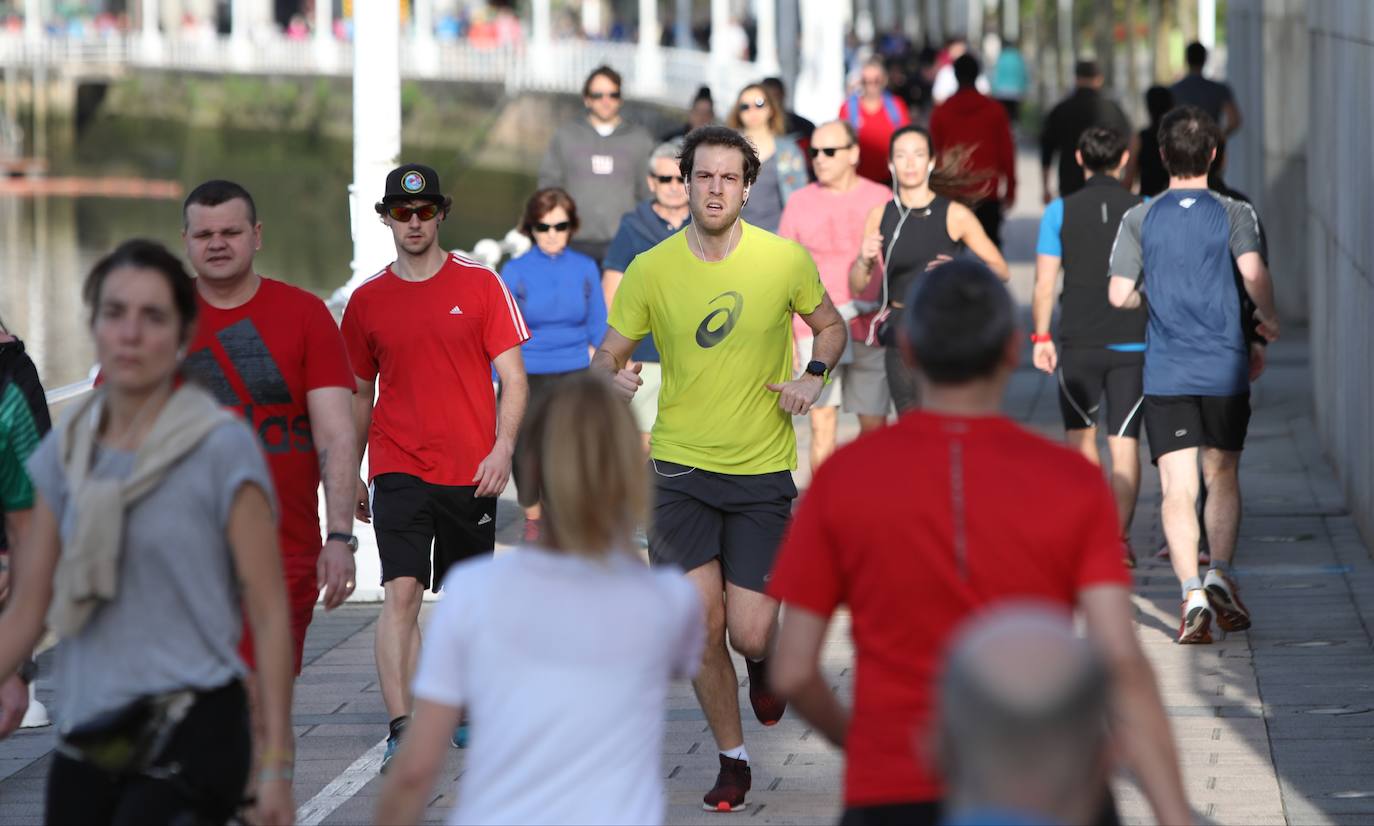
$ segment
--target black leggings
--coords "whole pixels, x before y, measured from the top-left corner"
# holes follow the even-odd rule
[[[913,371],[904,363],[899,345],[885,346],[885,364],[887,380],[891,396],[898,415],[917,406],[919,402],[919,389]]]
[[[180,770],[174,778],[158,779],[142,776],[116,776],[60,754],[55,755],[48,779],[45,822],[54,826],[70,824],[108,824],[115,826],[151,824],[177,824],[183,826],[226,823],[239,808],[249,774],[251,741],[246,696],[241,682],[235,682],[200,694],[156,763],[159,768],[178,763]]]

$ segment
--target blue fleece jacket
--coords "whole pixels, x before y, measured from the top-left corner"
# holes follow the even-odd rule
[[[589,365],[588,347],[600,345],[607,328],[607,316],[598,266],[591,258],[569,249],[552,258],[534,246],[525,254],[508,262],[501,272],[501,277],[515,298],[532,336],[522,347],[527,374],[559,373],[583,369]]]

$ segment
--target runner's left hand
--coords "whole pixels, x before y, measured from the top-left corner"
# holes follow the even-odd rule
[[[29,703],[28,687],[16,672],[0,683],[0,739],[4,739],[18,728],[27,710]]]
[[[257,802],[253,814],[253,822],[259,826],[293,826],[295,815],[295,809],[291,781],[277,779],[260,783],[256,789]]]
[[[772,383],[764,385],[768,390],[779,394],[778,404],[781,409],[793,415],[806,415],[824,388],[824,382],[820,377],[808,375],[785,383]]]
[[[489,455],[481,462],[473,479],[477,486],[474,495],[480,497],[498,496],[505,488],[511,472],[512,449],[503,442],[498,441]]]
[[[926,271],[931,270],[943,264],[953,260],[951,256],[944,254],[939,254],[929,262],[926,267]]]
[[[330,541],[323,546],[317,564],[317,589],[324,589],[324,606],[326,610],[332,610],[342,604],[353,592],[355,588],[356,564],[352,552],[345,542],[338,541]]]
[[[1266,348],[1262,344],[1256,343],[1251,343],[1249,347],[1249,381],[1254,382],[1261,376],[1265,369],[1266,365]]]

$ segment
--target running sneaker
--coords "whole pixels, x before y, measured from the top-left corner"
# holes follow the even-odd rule
[[[400,737],[398,733],[394,733],[388,736],[384,753],[379,769],[379,774],[385,774],[389,764],[398,749]]]
[[[1208,644],[1212,642],[1210,630],[1212,612],[1207,595],[1202,591],[1196,590],[1190,592],[1187,600],[1182,604],[1180,629],[1177,644]]]
[[[767,659],[757,662],[746,658],[746,664],[749,680],[749,695],[752,707],[757,719],[765,726],[775,725],[782,717],[786,709],[786,702],[777,697],[771,690],[768,683],[768,672]]]
[[[542,533],[541,519],[534,519],[526,518],[524,525],[523,536],[522,540],[527,543],[536,543],[541,539]]]
[[[751,787],[751,772],[747,761],[730,758],[719,754],[720,768],[715,785],[703,798],[703,810],[715,812],[739,812],[748,807],[745,798]]]
[[[469,722],[464,718],[457,726],[454,731],[451,738],[451,744],[453,748],[459,749],[463,749],[467,748],[469,737]]]
[[[1232,578],[1221,572],[1214,569],[1209,570],[1204,580],[1204,589],[1211,607],[1215,613],[1218,627],[1227,632],[1243,631],[1251,627],[1250,613],[1238,596],[1239,589]]]

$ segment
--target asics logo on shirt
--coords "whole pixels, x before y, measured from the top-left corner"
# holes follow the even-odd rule
[[[710,300],[709,304],[714,304],[721,299],[729,297],[732,301],[732,307],[721,306],[711,311],[702,321],[697,329],[695,337],[699,346],[703,348],[712,348],[725,339],[734,328],[738,320],[744,303],[742,295],[737,292],[727,291]],[[717,327],[711,327],[717,317],[724,314],[725,318]]]
[[[449,312],[450,315],[463,315],[462,311],[458,305],[454,305]]]

